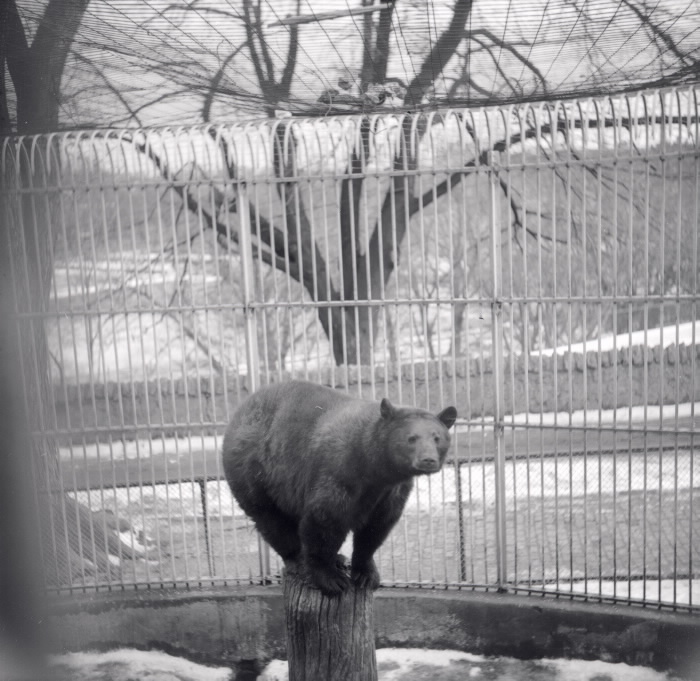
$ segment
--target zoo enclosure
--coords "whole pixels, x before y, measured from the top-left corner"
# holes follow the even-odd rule
[[[2,141],[3,198],[16,254],[13,277],[27,393],[50,398],[34,405],[39,503],[43,505],[48,584],[64,590],[261,582],[278,579],[280,564],[266,553],[222,482],[218,453],[225,424],[236,403],[258,385],[294,376],[323,382],[364,397],[391,399],[432,409],[455,403],[460,414],[451,458],[443,473],[421,480],[400,523],[379,554],[385,584],[498,589],[695,610],[698,597],[699,462],[695,453],[698,394],[698,229],[700,185],[697,91],[685,88],[618,98],[487,109],[315,120],[287,119],[242,126],[67,133]],[[50,264],[33,272],[30,264],[43,245],[50,244]],[[24,293],[35,287],[43,294],[31,301]]]

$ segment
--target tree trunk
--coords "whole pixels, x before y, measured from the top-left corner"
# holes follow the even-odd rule
[[[287,564],[284,577],[284,599],[287,627],[287,652],[289,664],[289,681],[377,681],[377,674],[373,618],[373,591],[352,586],[339,597],[328,598],[304,581],[293,564]]]

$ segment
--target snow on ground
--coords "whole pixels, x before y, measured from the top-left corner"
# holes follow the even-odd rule
[[[664,405],[643,405],[602,410],[576,410],[572,412],[524,413],[503,416],[506,424],[525,425],[557,425],[561,426],[574,425],[578,426],[585,425],[591,427],[614,424],[620,426],[635,425],[643,425],[647,422],[657,422],[662,421],[667,427],[677,418],[681,419],[700,415],[700,402]],[[490,423],[493,419],[487,419],[485,423]]]
[[[106,652],[79,652],[53,656],[50,662],[51,678],[55,681],[133,681],[137,679],[145,681],[233,681],[234,675],[229,667],[210,667],[196,663],[158,651],[145,651],[123,648]]]
[[[630,581],[624,580],[617,581],[590,579],[584,581],[568,582],[564,580],[557,583],[550,583],[543,586],[547,590],[562,592],[583,593],[590,595],[614,596],[621,598],[683,604],[696,603],[700,602],[700,580],[655,580],[651,579]]]
[[[700,458],[686,449],[677,452],[621,453],[594,454],[587,457],[564,457],[540,459],[534,451],[530,460],[507,461],[505,475],[506,504],[557,495],[561,498],[570,496],[579,497],[627,493],[690,490],[690,480],[700,481]],[[128,495],[125,491],[111,489],[83,491],[71,495],[97,512],[106,506],[119,510],[120,505],[137,503],[143,498],[148,505],[162,507],[172,514],[179,511],[197,518],[203,515],[199,486],[191,482],[133,488]],[[417,478],[414,490],[406,506],[407,511],[438,511],[446,504],[455,504],[457,500],[456,473],[449,465],[441,473]],[[462,500],[471,504],[489,506],[495,504],[495,467],[493,462],[483,462],[462,470]],[[211,518],[243,516],[243,512],[234,501],[225,481],[207,482],[207,514]]]
[[[540,459],[534,452],[531,460],[507,461],[505,473],[506,503],[512,500],[525,501],[533,498],[554,496],[555,492],[560,496],[588,496],[662,490],[668,491],[688,489],[691,478],[696,481],[700,480],[700,458],[685,449],[661,455],[657,452],[628,454],[624,453],[595,455],[587,457],[563,457]],[[435,508],[445,503],[457,503],[454,469],[449,468],[438,476],[420,478],[416,481],[415,490],[407,507]],[[462,498],[481,505],[495,503],[495,464],[487,463],[475,464],[469,474],[462,473]]]
[[[404,649],[385,648],[377,650],[378,681],[453,681],[471,679],[494,681],[674,681],[678,678],[640,666],[632,666],[622,663],[560,659],[522,660],[506,657],[488,657],[450,650]],[[145,651],[123,648],[111,651],[72,653],[53,656],[51,660],[51,672],[53,681],[131,681],[135,679],[147,681],[233,681],[234,673],[228,667],[209,667],[157,651]],[[274,659],[265,669],[257,681],[284,681],[288,679],[287,662]]]
[[[521,660],[505,657],[488,657],[450,650],[398,649],[377,649],[378,681],[460,681],[470,679],[480,679],[492,681],[670,681],[675,677],[643,667],[609,662],[558,659],[554,660]],[[287,662],[276,660],[270,663],[259,677],[257,681],[286,681],[288,677]]]
[[[611,334],[569,345],[562,345],[555,348],[543,349],[540,355],[550,357],[556,352],[559,356],[568,352],[579,354],[592,351],[606,351],[642,345],[651,348],[661,346],[665,348],[675,344],[692,345],[700,340],[700,321],[695,321],[661,327],[652,328],[625,333],[614,336]],[[538,356],[541,351],[535,351],[531,355]]]

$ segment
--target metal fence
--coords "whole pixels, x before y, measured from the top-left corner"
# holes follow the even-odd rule
[[[13,271],[26,394],[48,398],[33,405],[48,584],[61,590],[274,582],[281,572],[222,483],[218,453],[228,416],[251,388],[293,376],[319,381],[367,398],[389,397],[432,409],[455,403],[460,414],[448,463],[442,473],[422,479],[378,560],[384,584],[496,589],[693,610],[700,599],[700,468],[695,431],[700,421],[699,269],[700,153],[697,91],[686,89],[602,99],[503,108],[318,120],[284,119],[245,126],[82,132],[1,141],[2,198],[16,255]]]

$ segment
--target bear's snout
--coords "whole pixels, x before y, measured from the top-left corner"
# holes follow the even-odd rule
[[[416,467],[419,471],[429,473],[438,471],[441,467],[441,462],[437,455],[432,453],[425,453],[417,459]]]

